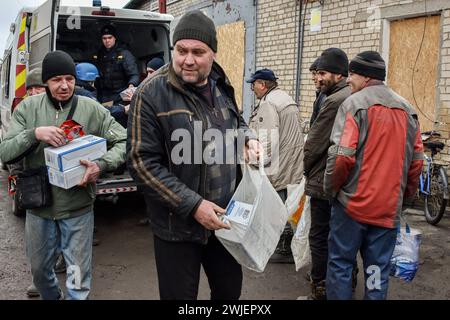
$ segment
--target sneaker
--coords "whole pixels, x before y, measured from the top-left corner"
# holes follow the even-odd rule
[[[60,254],[57,259],[54,269],[55,273],[62,273],[66,272],[66,264],[62,254]]]
[[[39,291],[37,289],[34,284],[33,282],[30,286],[29,285],[26,291],[27,296],[31,298],[35,297],[39,297],[40,295]]]
[[[288,264],[292,264],[294,263],[294,259],[292,255],[281,254],[279,253],[275,253],[270,257],[269,262],[272,263]]]

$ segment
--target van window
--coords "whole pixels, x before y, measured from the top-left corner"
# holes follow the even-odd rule
[[[11,54],[10,52],[6,58],[5,56],[4,62],[3,60],[1,79],[3,94],[4,98],[7,99],[9,98],[10,90],[9,91],[10,83],[10,77],[11,73],[10,69],[11,65]]]
[[[32,70],[38,67],[40,67],[41,63],[45,56],[49,51],[50,47],[50,34],[48,34],[44,36],[32,42],[31,41],[30,48],[29,69]]]

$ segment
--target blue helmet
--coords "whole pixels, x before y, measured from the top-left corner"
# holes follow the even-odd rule
[[[99,75],[98,68],[97,70],[96,66],[90,63],[80,63],[76,65],[76,76],[78,80],[87,81],[94,81]]]

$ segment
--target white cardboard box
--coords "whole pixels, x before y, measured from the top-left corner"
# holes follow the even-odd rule
[[[49,179],[50,184],[66,189],[73,188],[71,187],[75,186],[80,183],[83,177],[86,170],[86,166],[79,165],[79,166],[69,169],[63,172],[53,168],[47,166]]]
[[[243,225],[248,226],[252,211],[253,211],[253,205],[251,204],[246,203],[234,200],[231,200],[228,206],[227,207],[225,215],[225,219],[227,219]]]
[[[46,165],[51,168],[58,170],[62,172],[80,165],[80,160],[87,160],[92,161],[100,158],[107,152],[106,139],[92,135],[88,135],[73,140],[67,144],[63,146],[55,148],[56,147],[48,147],[44,149]]]

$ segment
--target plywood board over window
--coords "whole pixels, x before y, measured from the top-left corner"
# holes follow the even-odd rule
[[[240,110],[242,110],[243,80],[244,74],[245,52],[245,28],[244,21],[239,21],[233,23],[222,25],[217,28],[218,49],[216,57],[217,62],[222,66],[230,80],[235,90],[236,101]]]
[[[421,126],[421,130],[425,131],[434,129],[434,123],[437,119],[436,100],[436,89],[438,70],[438,58],[440,42],[440,16],[430,16],[407,19],[391,22],[390,29],[390,40],[388,78],[388,84],[398,93],[409,101],[416,109]]]

